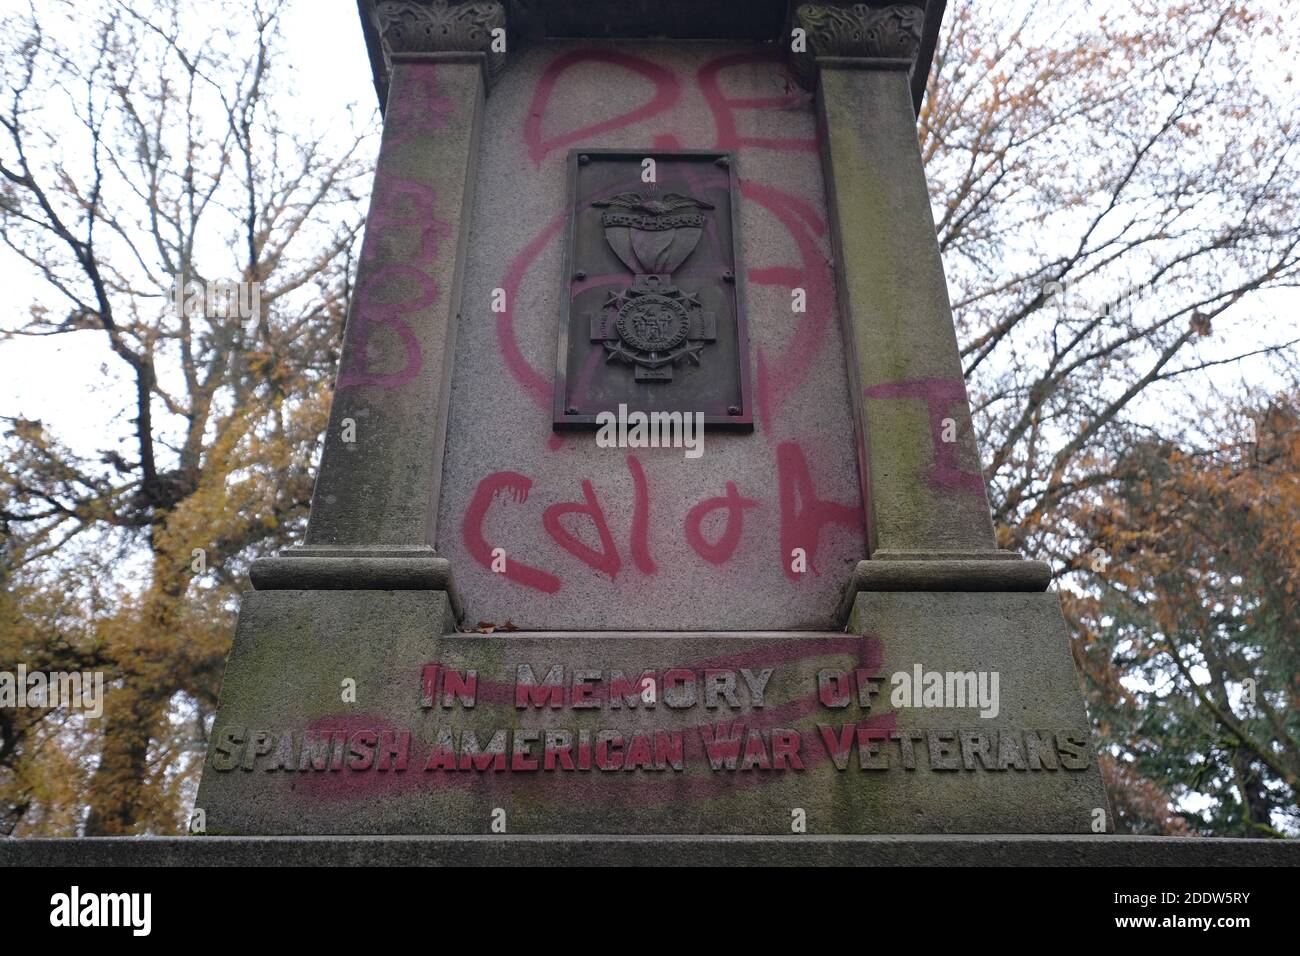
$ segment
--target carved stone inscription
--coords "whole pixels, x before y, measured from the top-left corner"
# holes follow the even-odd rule
[[[213,770],[413,772],[427,774],[491,772],[635,771],[685,772],[692,763],[713,774],[753,771],[800,772],[823,765],[838,771],[950,771],[1067,773],[1088,770],[1092,758],[1086,730],[1075,728],[1008,727],[980,728],[950,720],[927,728],[899,727],[888,709],[903,700],[914,707],[976,707],[976,700],[945,701],[942,680],[977,675],[925,675],[938,683],[923,694],[911,695],[907,673],[894,675],[892,686],[863,670],[821,670],[809,690],[817,705],[811,726],[780,726],[764,714],[775,668],[570,669],[561,664],[518,664],[512,682],[480,681],[479,672],[430,663],[411,676],[411,699],[431,721],[412,729],[364,724],[312,731],[233,728],[217,734],[209,761]],[[485,688],[497,713],[485,721],[476,719],[475,709]],[[515,710],[513,720],[499,722],[502,708]],[[669,715],[657,723],[655,711]]]
[[[711,152],[640,152],[588,150],[570,154],[571,210],[565,286],[567,307],[561,340],[555,395],[556,428],[592,426],[598,414],[624,406],[633,411],[702,413],[705,423],[750,429],[748,351],[735,263],[735,185],[730,154]]]

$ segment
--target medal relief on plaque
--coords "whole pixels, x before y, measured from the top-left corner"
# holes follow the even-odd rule
[[[555,428],[594,427],[598,414],[626,407],[628,411],[701,413],[707,426],[752,429],[749,390],[749,358],[736,261],[736,185],[732,154],[719,152],[578,150],[569,154],[570,200],[564,315],[555,390]]]

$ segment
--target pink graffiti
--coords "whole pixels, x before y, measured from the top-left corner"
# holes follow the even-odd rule
[[[494,548],[483,536],[483,525],[490,507],[500,494],[504,493],[519,503],[526,501],[532,486],[532,479],[514,472],[497,472],[487,476],[479,482],[462,522],[462,537],[467,550],[473,559],[488,570],[492,569]],[[521,585],[550,594],[558,592],[562,586],[560,580],[553,575],[524,563],[511,555],[507,557],[504,577]]]
[[[621,559],[591,482],[585,479],[582,484],[585,503],[559,503],[550,505],[543,513],[543,525],[548,534],[565,550],[584,563],[614,579],[621,567]],[[600,551],[588,546],[562,524],[561,519],[571,514],[586,516],[591,521],[597,532],[601,545]]]
[[[627,463],[634,485],[634,510],[631,543],[631,548],[634,564],[641,573],[648,575],[657,574],[657,565],[649,553],[649,492],[644,470],[639,460],[633,455],[628,455]]]
[[[584,49],[562,55],[549,64],[536,89],[523,133],[530,157],[536,166],[553,150],[566,146],[649,119],[672,107],[680,97],[680,83],[672,72],[643,58],[608,50]],[[654,86],[653,97],[644,105],[615,117],[572,130],[550,139],[543,140],[542,124],[551,98],[557,84],[566,71],[582,63],[601,63],[621,67],[641,75]]]
[[[747,53],[722,56],[706,63],[697,73],[697,81],[703,95],[713,114],[717,131],[717,144],[720,149],[739,150],[749,147],[788,151],[815,152],[818,148],[815,140],[808,138],[758,138],[739,135],[735,113],[741,110],[783,110],[807,103],[810,99],[809,94],[799,91],[784,69],[780,55],[775,52]],[[787,93],[777,96],[750,98],[731,98],[722,92],[719,77],[723,70],[732,67],[753,64],[772,64],[781,69],[780,75],[786,78]]]
[[[389,389],[409,383],[419,375],[423,362],[422,348],[407,318],[433,305],[440,291],[428,272],[439,255],[440,240],[450,235],[450,226],[436,217],[436,192],[424,182],[395,174],[385,165],[379,170],[371,202],[361,260],[362,274],[349,327],[349,364],[339,372],[338,387],[370,386]],[[400,72],[401,94],[395,97],[384,130],[384,153],[445,128],[457,106],[440,91],[436,64],[404,64]],[[381,373],[370,369],[372,334],[380,327],[397,338],[403,358],[400,369]],[[419,230],[415,250],[398,256],[385,254],[384,247],[394,236],[409,230]],[[381,302],[383,296],[404,285],[415,289],[404,301]]]
[[[436,300],[438,290],[434,281],[413,266],[391,265],[374,270],[358,290],[352,325],[355,329],[349,353],[354,357],[348,368],[340,372],[336,387],[345,388],[363,385],[391,388],[406,384],[417,377],[422,366],[422,351],[414,332],[401,316],[406,311],[426,308]],[[371,335],[377,327],[386,328],[399,339],[404,357],[402,368],[392,372],[374,372],[369,370]],[[382,304],[371,300],[374,290],[404,279],[415,283],[420,291],[408,303]]]
[[[552,219],[537,236],[533,238],[508,266],[502,285],[506,294],[505,309],[496,315],[495,328],[503,362],[508,372],[531,398],[544,410],[550,410],[552,384],[531,366],[520,347],[515,326],[515,306],[524,277],[534,261],[562,228],[566,218],[561,214]],[[550,449],[555,450],[562,442],[558,435],[550,438]]]
[[[456,104],[439,91],[436,64],[402,64],[398,73],[402,78],[400,95],[390,97],[391,106],[388,111],[388,121],[385,125],[386,146],[403,145],[429,132],[445,128],[449,119],[456,111]]]
[[[427,263],[436,259],[440,249],[440,240],[450,235],[450,226],[435,217],[437,195],[433,188],[416,180],[386,174],[375,184],[367,224],[368,228],[374,232],[376,241],[367,243],[361,258],[361,262],[373,262],[380,254],[381,244],[388,239],[387,232],[401,228],[414,228],[420,230],[416,249],[403,258],[419,263]]]
[[[303,781],[312,800],[350,800],[371,799],[396,790],[408,790],[413,787],[406,780],[413,767],[408,758],[406,767],[401,770],[390,769],[371,772],[306,772]],[[324,716],[311,721],[305,729],[306,733],[318,738],[329,737],[331,752],[340,736],[345,741],[355,734],[369,735],[378,738],[387,733],[395,735],[410,734],[409,729],[399,728],[387,718],[378,715],[362,713],[344,713]],[[294,775],[298,771],[284,771]]]
[[[735,484],[727,481],[725,496],[705,499],[693,507],[686,516],[684,531],[688,543],[705,560],[716,565],[722,565],[731,559],[739,543],[743,530],[744,510],[760,505],[757,501],[741,496]],[[726,515],[723,531],[716,542],[708,542],[703,533],[703,523],[711,513],[725,509]]]
[[[821,531],[826,524],[838,524],[860,532],[863,528],[863,508],[843,505],[818,498],[804,453],[794,442],[784,442],[777,447],[778,478],[780,491],[780,549],[783,570],[788,578],[795,581],[801,576],[792,566],[791,558],[794,548],[802,548],[807,557],[809,569],[819,575],[814,563],[818,550]]]
[[[964,410],[968,401],[964,382],[957,380],[929,378],[881,384],[863,389],[868,399],[923,399],[927,404],[935,463],[926,473],[925,480],[934,488],[947,491],[959,491],[982,496],[986,493],[982,475],[960,470],[957,443],[943,441],[944,419],[950,417],[953,407]]]
[[[823,348],[834,323],[834,282],[827,259],[813,239],[825,233],[825,224],[809,204],[776,188],[746,181],[741,183],[741,195],[769,210],[785,228],[796,244],[803,268],[787,267],[751,268],[746,275],[754,284],[805,288],[807,312],[794,314],[799,322],[791,338],[773,360],[760,348],[757,360],[757,398],[761,420],[771,430],[778,409],[806,378]]]
[[[351,363],[339,374],[338,387],[343,388],[362,385],[390,388],[406,384],[418,376],[422,366],[422,348],[406,317],[430,307],[436,301],[439,289],[427,271],[439,254],[440,240],[451,232],[448,225],[434,217],[436,194],[432,188],[414,180],[385,174],[380,177],[373,194],[361,264],[366,273],[358,287],[353,314],[349,324]],[[393,372],[374,372],[369,369],[371,337],[376,328],[385,328],[399,340],[403,357],[402,367]],[[380,248],[399,229],[419,229],[417,247],[404,261],[376,265],[376,260],[386,259]],[[405,300],[384,303],[380,297],[405,284],[418,290]]]
[[[863,509],[818,498],[804,451],[796,442],[783,442],[776,449],[780,526],[778,562],[788,579],[798,581],[802,574],[791,566],[792,550],[801,547],[808,560],[809,570],[819,575],[815,562],[823,529],[831,523],[862,532]],[[560,502],[549,505],[542,514],[543,529],[564,551],[592,569],[614,580],[622,567],[622,560],[592,480],[581,480],[582,502]],[[683,525],[683,538],[704,561],[718,566],[728,563],[736,553],[743,533],[745,511],[762,506],[758,500],[743,496],[734,482],[727,481],[724,496],[705,498],[687,510]],[[493,548],[483,535],[483,523],[496,496],[504,491],[520,502],[525,501],[533,480],[515,472],[495,472],[480,481],[461,525],[465,547],[478,564],[491,569]],[[633,482],[634,505],[630,544],[633,561],[640,574],[653,575],[659,570],[651,555],[649,513],[651,493],[643,465],[631,454],[625,459]],[[516,584],[553,594],[562,588],[562,579],[512,559],[504,576]],[[599,548],[591,547],[562,522],[571,515],[589,521],[600,543]],[[725,514],[717,540],[709,540],[704,531],[705,521],[717,511]]]

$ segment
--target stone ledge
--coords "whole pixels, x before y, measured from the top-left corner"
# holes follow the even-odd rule
[[[988,560],[875,560],[858,562],[854,574],[854,591],[934,591],[1043,592],[1050,585],[1052,574],[1050,565],[1036,560],[1009,560],[999,558]]]
[[[912,557],[913,553],[895,552],[910,555],[905,559],[881,559],[878,551],[872,560],[858,562],[842,594],[837,610],[837,620],[847,621],[859,592],[977,592],[1006,593],[1046,591],[1053,578],[1050,564],[1034,560],[1020,560],[1018,556],[1007,552],[991,552],[976,558],[957,558],[948,552],[934,559],[923,560]]]
[[[1249,867],[1300,866],[1300,841],[1119,836],[955,835],[913,836],[691,836],[473,835],[467,836],[207,837],[43,839],[0,839],[0,866],[242,866],[595,865],[643,866],[664,865],[1017,866]]]
[[[250,580],[255,590],[331,590],[442,591],[447,593],[456,621],[463,619],[464,609],[453,579],[450,562],[426,547],[357,548],[304,545],[282,551],[279,555],[257,559],[250,568]]]

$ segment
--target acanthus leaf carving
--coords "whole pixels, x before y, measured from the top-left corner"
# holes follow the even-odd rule
[[[488,81],[493,84],[504,70],[506,53],[493,50],[494,31],[506,29],[506,16],[503,4],[492,0],[455,3],[448,0],[434,0],[428,3],[419,3],[408,0],[385,0],[376,5],[375,11],[386,60],[396,53],[461,52],[485,52]]]
[[[913,60],[920,46],[925,18],[924,9],[907,3],[876,9],[861,3],[850,6],[835,6],[819,4],[802,4],[795,10],[795,25],[804,31],[806,43],[804,51],[794,57],[799,80],[806,86],[811,86],[816,74],[815,60],[819,57],[844,57]]]

